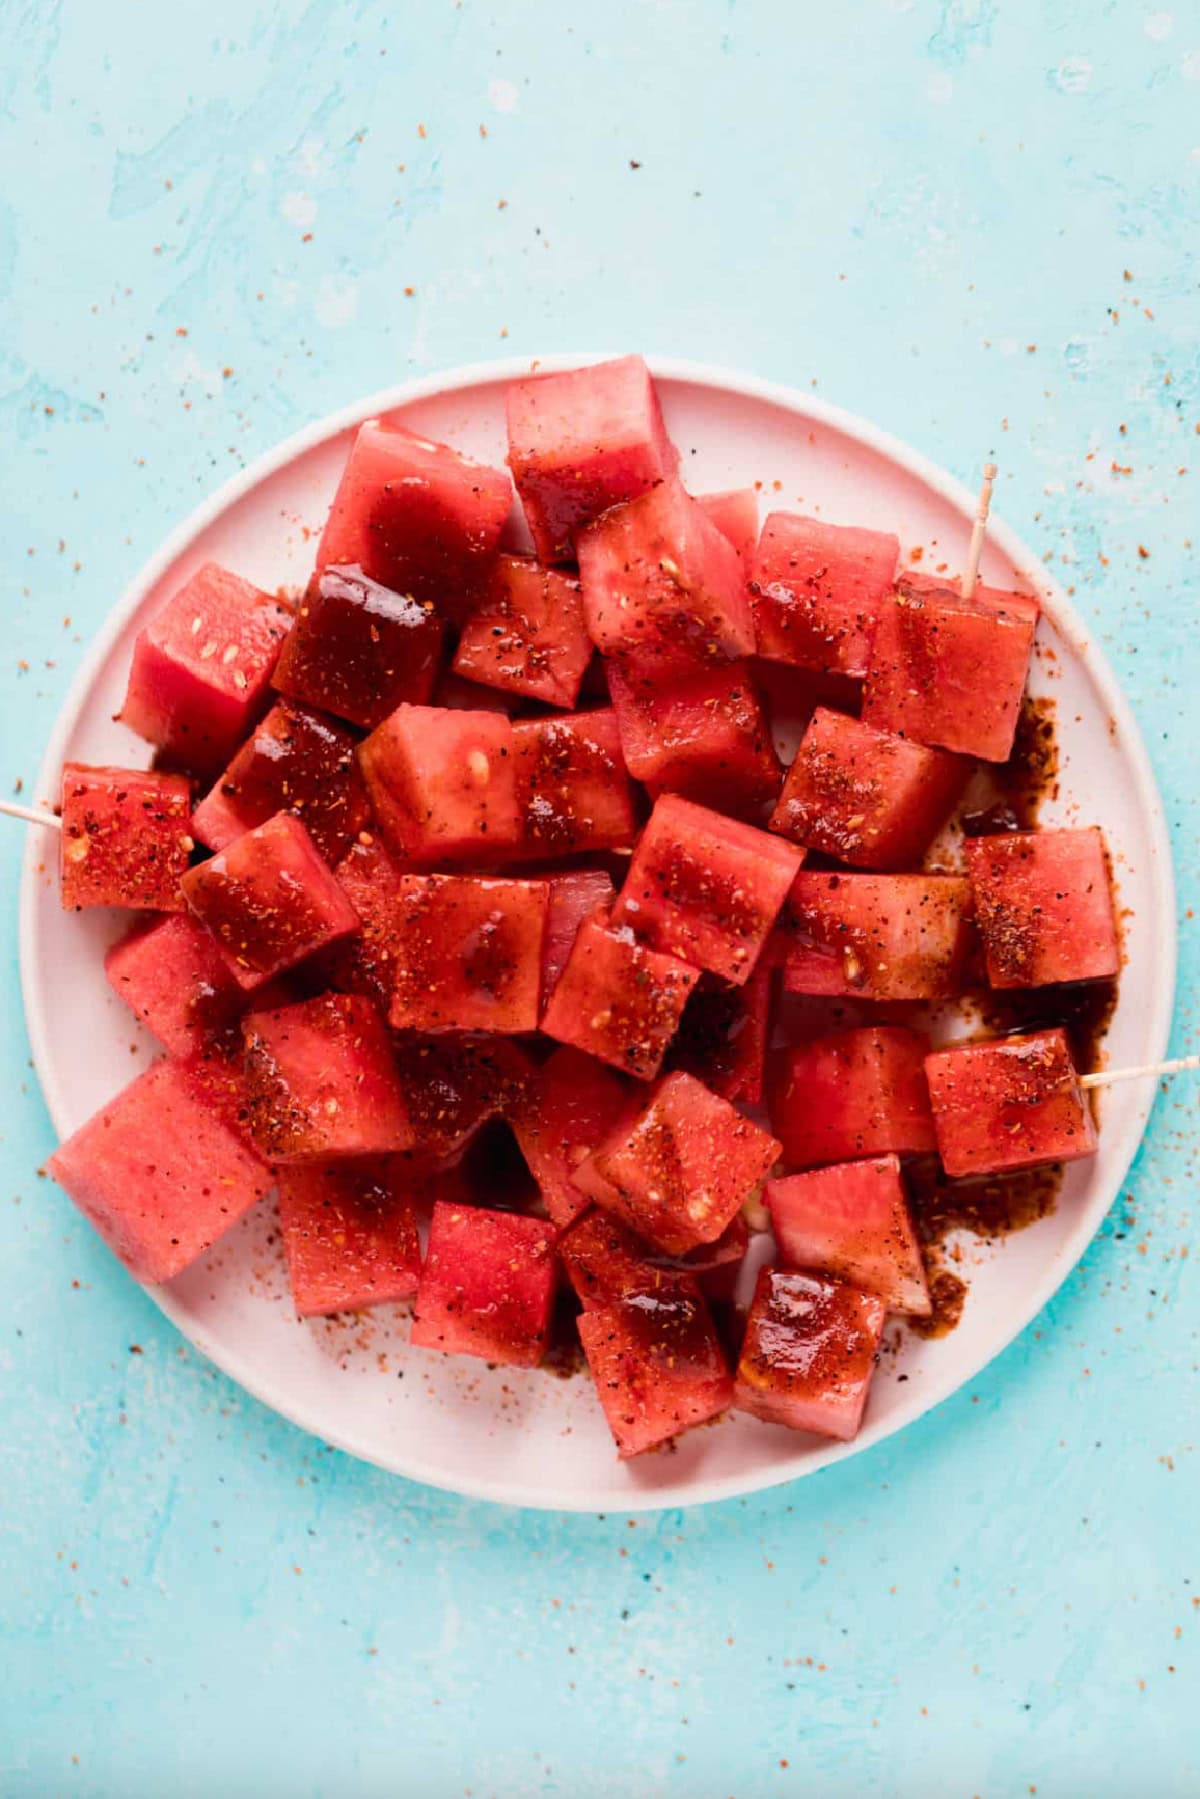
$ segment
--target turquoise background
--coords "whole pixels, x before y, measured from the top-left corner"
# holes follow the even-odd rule
[[[0,542],[7,647],[0,659],[0,787],[28,784],[84,642],[164,532],[230,472],[300,424],[403,375],[506,352],[635,347],[727,363],[805,386],[870,416],[970,480],[989,449],[1001,456],[1000,510],[1054,566],[1099,632],[1140,716],[1169,806],[1184,908],[1177,1051],[1193,1046],[1197,896],[1195,516],[1200,470],[1200,7],[1115,0],[614,0],[582,7],[565,0],[174,0],[0,0]],[[720,1508],[637,1519],[525,1515],[450,1498],[355,1465],[274,1418],[197,1359],[35,1171],[52,1146],[20,1019],[14,947],[5,968],[0,1359],[0,1794],[9,1797],[480,1799],[758,1799],[779,1794],[1171,1799],[1200,1791],[1196,1422],[1196,1087],[1163,1097],[1125,1199],[1053,1306],[983,1377],[900,1439],[802,1485]],[[14,945],[19,830],[0,860],[4,939]]]

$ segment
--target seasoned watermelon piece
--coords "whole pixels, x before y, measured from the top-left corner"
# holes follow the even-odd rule
[[[137,635],[121,720],[139,735],[198,772],[215,774],[227,761],[267,702],[270,679],[283,641],[292,625],[291,612],[274,598],[212,562],[201,567]]]
[[[748,567],[757,543],[759,534],[758,497],[754,487],[726,490],[697,496],[697,501],[709,518],[728,539],[739,554],[744,566]]]
[[[395,1052],[397,1071],[413,1130],[414,1152],[426,1163],[445,1163],[459,1156],[487,1123],[497,1118],[524,1115],[541,1074],[526,1054],[510,1041],[490,1035],[448,1035],[431,1039],[417,1038],[399,1041]]]
[[[803,852],[759,830],[671,794],[660,797],[641,837],[613,915],[614,926],[627,925],[658,950],[674,954],[735,984],[748,980],[803,859]]]
[[[553,1246],[556,1228],[540,1220],[482,1208],[439,1202],[433,1208],[427,1253],[418,1289],[411,1340],[415,1346],[474,1356],[499,1364],[530,1367],[540,1363],[547,1347],[557,1275]]]
[[[359,748],[360,762],[377,821],[391,848],[408,861],[419,865],[493,859],[519,841],[521,830],[516,787],[516,744],[510,720],[498,713],[405,705],[398,708]]]
[[[294,967],[313,954],[358,931],[359,919],[327,864],[321,858],[303,824],[290,813],[279,813],[188,873],[182,884],[188,904],[220,945],[240,985],[252,990],[266,979]]]
[[[608,508],[632,499],[675,473],[679,454],[668,438],[652,378],[641,356],[628,356],[577,370],[543,375],[509,384],[507,392],[508,461],[539,557],[548,562],[569,560],[577,530]]]
[[[700,973],[675,957],[642,946],[627,927],[615,927],[595,916],[580,925],[568,961],[543,1013],[542,1032],[647,1081],[657,1075],[667,1046],[678,1025],[688,997]]]
[[[947,1175],[966,1176],[1020,1170],[1094,1155],[1098,1141],[1086,1093],[1081,1088],[1064,1031],[1054,1029],[994,1040],[960,1043],[928,1055],[925,1063],[938,1148]]]
[[[881,610],[864,691],[863,718],[871,725],[923,742],[992,762],[1006,761],[1012,750],[1038,617],[1037,603],[1029,596],[980,587],[969,601],[956,588],[907,574]]]
[[[541,1001],[541,973],[548,895],[546,882],[445,875],[401,877],[399,903],[392,922],[395,980],[388,1017],[393,1028],[431,1033],[480,1030],[512,1034],[537,1030]]]
[[[522,822],[519,853],[523,860],[629,847],[637,830],[634,793],[625,768],[615,716],[610,708],[564,716],[517,722],[511,727],[516,751],[517,804]]]
[[[648,1259],[647,1246],[612,1215],[584,1201],[586,1209],[560,1236],[555,1246],[567,1276],[585,1311],[595,1311],[636,1294],[699,1294],[695,1281],[678,1269],[656,1265]]]
[[[783,776],[760,693],[746,662],[723,663],[666,686],[632,679],[614,664],[609,665],[608,680],[625,762],[631,774],[657,794],[668,791],[752,822],[761,822],[765,808],[778,798]]]
[[[766,1049],[768,1041],[773,974],[764,957],[747,982],[737,987],[705,975],[689,997],[676,1037],[667,1052],[666,1067],[690,1073],[723,1098],[753,1106],[761,1103]]]
[[[186,1062],[162,1059],[119,1093],[57,1149],[48,1164],[49,1171],[136,1278],[153,1284],[171,1279],[194,1261],[243,1216],[271,1187],[273,1176],[256,1154],[220,1119]]]
[[[963,991],[971,945],[972,894],[969,881],[960,876],[911,874],[846,874],[801,870],[791,886],[784,917],[795,936],[784,964],[784,981],[787,991],[883,1001],[937,1000],[954,997]]]
[[[373,832],[364,832],[337,866],[334,875],[361,923],[357,935],[337,942],[320,963],[329,973],[330,984],[341,990],[364,994],[386,1012],[395,983],[395,921],[401,903],[403,870]]]
[[[780,1143],[689,1074],[678,1072],[665,1076],[632,1124],[621,1121],[576,1172],[576,1184],[650,1243],[669,1254],[680,1255],[721,1235],[779,1157]]]
[[[568,959],[581,923],[598,910],[609,911],[616,896],[611,876],[601,870],[584,870],[550,878],[547,883],[549,893],[543,955],[542,993],[544,1006],[560,977]]]
[[[588,1207],[589,1199],[574,1183],[575,1171],[622,1120],[631,1120],[639,1109],[640,1097],[630,1085],[591,1056],[567,1045],[555,1049],[526,1091],[523,1103],[511,1111],[511,1121],[522,1153],[537,1182],[547,1213],[556,1224],[565,1225]]]
[[[763,658],[818,671],[835,671],[855,678],[865,675],[877,618],[893,586],[900,545],[896,534],[829,524],[814,518],[777,511],[767,517],[751,564],[749,582],[757,634],[757,653]]]
[[[891,1155],[816,1169],[767,1182],[764,1192],[781,1261],[788,1266],[821,1274],[879,1296],[890,1311],[928,1317],[931,1306],[921,1250],[908,1205],[898,1157]]]
[[[61,902],[65,910],[104,906],[174,912],[186,909],[180,886],[193,848],[190,783],[182,776],[68,762],[63,769],[61,800],[60,873]]]
[[[450,616],[461,616],[495,553],[511,507],[511,483],[504,472],[472,462],[449,447],[382,420],[368,420],[359,429],[321,536],[316,563],[318,573],[329,567],[357,567],[372,581]]]
[[[193,814],[193,831],[198,840],[216,851],[279,812],[291,812],[301,819],[321,856],[335,862],[364,826],[369,816],[365,789],[355,761],[356,737],[336,721],[305,706],[281,700],[268,713]]]
[[[591,639],[604,654],[628,662],[643,681],[687,675],[718,660],[734,660],[754,650],[754,633],[741,560],[730,542],[678,482],[670,480],[598,518],[578,535],[578,552],[585,618]]]
[[[273,685],[280,692],[371,731],[403,703],[423,705],[429,701],[437,676],[445,630],[444,622],[431,600],[420,601],[370,580],[358,566],[326,567],[312,577],[276,666]]]
[[[602,1407],[622,1460],[650,1450],[727,1409],[733,1398],[733,1382],[707,1306],[696,1294],[669,1291],[632,1294],[602,1308],[583,1312],[578,1321],[579,1333]]]
[[[879,871],[916,867],[960,798],[971,768],[968,760],[912,741],[819,706],[805,731],[770,823],[770,829],[800,844],[858,867]]]
[[[565,572],[544,567],[527,557],[499,555],[482,598],[474,605],[462,631],[453,665],[456,675],[565,709],[574,706],[593,651],[585,626],[579,580]]]
[[[395,1152],[412,1147],[413,1132],[385,1026],[374,1006],[360,995],[329,994],[271,1011],[254,1012],[242,1020],[250,1130],[263,1155],[272,1162],[314,1161]]]
[[[968,873],[975,898],[990,984],[996,988],[1020,988],[1112,978],[1119,970],[1120,956],[1103,835],[1096,828],[1018,832],[967,839],[964,845]]]
[[[735,1406],[763,1420],[841,1440],[849,1440],[858,1434],[888,1308],[880,1297],[820,1276],[767,1267],[760,1271],[736,1375]]]
[[[364,1157],[349,1161],[290,1165],[278,1170],[278,1194],[280,1225],[295,1309],[299,1317],[325,1315],[408,1299],[416,1292],[421,1266],[419,1237],[406,1164],[401,1157]]]
[[[233,1024],[247,1005],[247,997],[211,934],[185,913],[167,917],[121,940],[108,951],[104,963],[106,976],[113,989],[172,1055],[187,1055]]]
[[[925,1075],[926,1039],[902,1026],[876,1026],[833,1032],[782,1051],[768,1073],[768,1101],[772,1128],[782,1142],[784,1163],[801,1168],[885,1154],[926,1154],[936,1150],[936,1141]]]

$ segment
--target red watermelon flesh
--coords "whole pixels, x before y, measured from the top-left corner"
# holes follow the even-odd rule
[[[766,808],[778,798],[783,776],[761,695],[747,662],[722,663],[666,686],[646,687],[610,664],[607,678],[628,771],[657,795],[667,790],[750,822],[761,822]]]
[[[1098,828],[1067,830],[1043,830],[970,838],[964,844],[967,869],[976,902],[990,985],[996,988],[1020,988],[1112,978],[1119,972],[1120,956],[1104,840]]]
[[[358,566],[330,566],[313,576],[280,655],[273,684],[282,694],[330,713],[371,731],[403,703],[423,705],[429,701],[437,677],[445,629],[444,621],[430,600],[422,602],[369,579]]]
[[[635,497],[675,473],[679,454],[668,438],[652,378],[641,356],[628,356],[577,370],[548,374],[510,383],[507,389],[508,460],[539,557],[546,562],[569,561],[576,532],[598,514]]]
[[[847,1441],[858,1434],[886,1318],[886,1304],[878,1296],[814,1275],[766,1267],[760,1272],[737,1370],[735,1406],[764,1420]]]
[[[547,883],[549,894],[543,954],[542,996],[544,1006],[560,977],[568,959],[581,923],[598,910],[608,911],[616,897],[612,879],[606,872],[598,870],[582,870],[550,878]]]
[[[292,613],[274,598],[212,562],[203,566],[163,605],[135,640],[130,676],[120,718],[132,730],[197,772],[213,774],[224,765],[266,704],[270,679],[283,641],[292,624]]]
[[[399,903],[393,918],[392,963],[396,973],[388,1017],[393,1028],[434,1033],[453,1031],[531,1032],[537,1029],[541,1003],[542,960],[548,897],[546,882],[445,875],[401,876]]]
[[[180,886],[193,848],[190,783],[181,775],[70,763],[64,764],[61,795],[60,886],[63,909],[82,909],[98,905],[181,913],[186,905]]]
[[[402,1151],[413,1145],[413,1131],[386,1029],[376,1009],[362,996],[329,993],[277,1010],[252,1013],[242,1021],[250,1129],[263,1155],[272,1162],[313,1161]]]
[[[499,555],[482,598],[473,607],[462,629],[453,665],[455,673],[473,681],[565,709],[574,707],[593,649],[585,627],[579,579],[562,571],[544,567],[528,557]]]
[[[430,1039],[416,1038],[398,1041],[395,1052],[397,1071],[412,1125],[415,1153],[430,1163],[446,1162],[461,1154],[486,1123],[498,1117],[518,1116],[526,1109],[540,1072],[521,1049],[507,1040],[489,1035],[444,1036]]]
[[[874,1026],[833,1032],[781,1051],[768,1073],[768,1101],[772,1128],[782,1143],[783,1162],[797,1169],[885,1154],[929,1154],[937,1148],[925,1074],[926,1039],[903,1026]]]
[[[753,487],[699,494],[697,501],[712,522],[729,540],[747,568],[759,536],[758,495]]]
[[[770,829],[800,844],[867,870],[884,871],[916,867],[961,796],[971,769],[968,760],[912,741],[819,706],[805,731],[770,822]]]
[[[957,1044],[929,1055],[925,1062],[939,1154],[948,1175],[965,1176],[1020,1170],[1094,1155],[1098,1141],[1086,1094],[1081,1089],[1064,1031],[1055,1029],[993,1040]]]
[[[416,1219],[405,1161],[398,1157],[365,1157],[347,1161],[285,1166],[278,1171],[278,1193],[280,1225],[296,1314],[301,1317],[325,1315],[409,1299],[417,1290],[421,1261]]]
[[[359,747],[360,762],[377,823],[392,849],[402,858],[423,867],[446,862],[494,860],[519,841],[521,828],[516,789],[516,742],[510,721],[500,713],[402,705]]]
[[[418,1289],[411,1341],[421,1347],[478,1357],[497,1364],[531,1367],[541,1362],[547,1346],[557,1276],[553,1247],[556,1229],[540,1220],[482,1208],[441,1202],[434,1205],[426,1258]]]
[[[931,1304],[920,1247],[909,1209],[898,1158],[892,1155],[816,1169],[767,1182],[764,1192],[781,1261],[787,1266],[824,1275],[880,1297],[890,1311],[928,1317]]]
[[[403,892],[403,869],[376,835],[366,831],[338,864],[334,875],[360,921],[359,934],[336,943],[322,961],[336,989],[364,994],[386,1012],[395,984],[395,923]]]
[[[784,964],[784,981],[787,991],[883,1001],[931,1001],[955,997],[963,991],[971,947],[972,896],[969,882],[960,876],[846,874],[800,870],[784,907],[787,926],[795,935]]]
[[[365,789],[355,761],[356,736],[333,719],[308,707],[285,700],[274,705],[197,808],[192,822],[195,837],[213,850],[221,850],[233,840],[281,811],[294,813],[302,821],[320,854],[328,861],[337,861],[367,822],[369,816]]]
[[[668,1044],[679,1023],[688,997],[700,973],[674,956],[659,953],[639,943],[631,930],[591,917],[581,925],[565,967],[545,1009],[541,1024],[544,1034],[574,1046],[641,1079],[650,1080],[658,1073]]]
[[[865,675],[878,615],[893,586],[900,545],[894,534],[832,524],[794,514],[775,512],[767,517],[751,564],[749,583],[757,635],[757,653],[764,659],[856,677]]]
[[[711,976],[703,977],[688,999],[676,1036],[667,1053],[666,1065],[669,1070],[680,1069],[695,1076],[720,1097],[752,1106],[761,1103],[766,1050],[769,1032],[773,972],[763,958],[746,984],[734,987]]]
[[[686,1292],[634,1293],[603,1308],[582,1313],[577,1325],[602,1407],[622,1460],[646,1452],[727,1409],[733,1398],[733,1383],[705,1301]]]
[[[114,991],[172,1055],[187,1055],[233,1024],[247,1005],[247,997],[210,933],[185,913],[167,917],[123,939],[108,951],[104,963],[106,976]]]
[[[512,728],[516,757],[516,789],[521,831],[517,853],[525,860],[629,847],[637,831],[634,791],[625,768],[615,716],[611,708],[515,723]]]
[[[539,1186],[544,1206],[553,1221],[563,1226],[588,1207],[589,1200],[573,1179],[577,1169],[622,1120],[632,1120],[640,1106],[640,1094],[610,1069],[576,1048],[564,1046],[555,1049],[526,1091],[525,1102],[512,1112],[511,1121],[522,1153]]]
[[[318,549],[316,564],[318,573],[331,566],[357,566],[373,581],[450,617],[461,617],[496,551],[511,505],[511,483],[504,472],[472,462],[446,445],[430,441],[398,425],[370,419],[360,427],[336,493]]]
[[[281,813],[236,839],[215,857],[191,870],[182,883],[187,902],[224,951],[231,970],[242,986],[250,990],[358,930],[360,921],[328,866],[321,858],[303,824],[290,813]]]
[[[273,1178],[265,1165],[208,1104],[187,1063],[163,1059],[108,1102],[57,1150],[48,1163],[49,1171],[137,1279],[154,1284],[171,1279],[199,1257],[270,1189]]]
[[[683,1293],[698,1296],[695,1280],[675,1269],[665,1268],[648,1260],[647,1247],[632,1232],[601,1208],[584,1203],[588,1207],[559,1237],[556,1248],[567,1275],[585,1311],[603,1309],[617,1301],[638,1293],[660,1294]]]

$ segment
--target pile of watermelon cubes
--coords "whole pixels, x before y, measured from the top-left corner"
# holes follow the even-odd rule
[[[780,1426],[847,1440],[859,1430],[887,1315],[927,1316],[931,1297],[905,1183],[905,1159],[938,1154],[949,1177],[985,1176],[1090,1155],[1096,1132],[1060,1029],[938,1047],[896,1005],[943,1004],[978,986],[1025,988],[1113,977],[1119,957],[1104,845],[1097,830],[999,831],[967,841],[959,873],[922,865],[976,766],[1010,757],[1038,615],[1030,597],[898,573],[898,537],[777,510],[759,527],[756,490],[692,496],[645,363],[636,356],[513,382],[507,396],[508,470],[482,466],[387,419],[360,427],[334,498],[307,590],[294,606],[213,565],[196,568],[137,637],[122,719],[157,751],[154,770],[68,765],[62,778],[62,904],[130,908],[143,916],[106,959],[111,986],[166,1051],[52,1157],[53,1174],[137,1278],[169,1282],[274,1190],[297,1314],[308,1317],[409,1300],[419,1349],[533,1368],[567,1317],[622,1458],[636,1456],[733,1407]],[[760,680],[764,662],[793,682],[808,725],[785,771]],[[725,1313],[756,1235],[754,1294],[732,1333]],[[812,684],[832,674],[862,700],[852,711],[813,703]],[[519,550],[513,483],[534,553]],[[832,1029],[851,998],[867,1021]]]

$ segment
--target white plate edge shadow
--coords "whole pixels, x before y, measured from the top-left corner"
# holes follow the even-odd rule
[[[1154,1082],[1126,1121],[1123,1154],[1107,1204],[1088,1203],[1011,1320],[1005,1339],[969,1363],[925,1384],[896,1415],[865,1425],[855,1440],[809,1453],[804,1465],[693,1481],[683,1493],[664,1486],[650,1493],[619,1485],[584,1496],[498,1479],[445,1481],[417,1452],[383,1457],[376,1447],[306,1419],[304,1408],[224,1347],[216,1347],[164,1287],[146,1287],[146,1292],[192,1345],[252,1396],[314,1437],[381,1469],[465,1497],[539,1510],[647,1512],[715,1502],[788,1483],[867,1450],[910,1425],[950,1397],[1011,1345],[1060,1288],[1099,1229],[1139,1149],[1158,1090]],[[64,747],[113,643],[144,597],[192,542],[235,502],[302,454],[367,418],[466,387],[506,381],[530,373],[531,359],[508,358],[467,365],[385,388],[304,427],[227,480],[172,531],[135,577],[89,646],[59,711],[39,770],[38,795],[56,792]],[[1165,1054],[1173,1015],[1177,958],[1175,888],[1170,842],[1158,788],[1141,731],[1107,660],[1067,597],[1013,530],[993,513],[988,535],[1037,593],[1057,628],[1083,660],[1108,709],[1142,803],[1153,858],[1148,878],[1154,917],[1169,920],[1170,928],[1160,934],[1152,981],[1145,997],[1150,1060]],[[926,485],[970,524],[976,494],[921,453],[855,414],[784,384],[706,364],[646,355],[654,375],[774,405],[845,435]],[[20,972],[27,1030],[41,1090],[54,1128],[62,1137],[69,1110],[54,1075],[48,1023],[35,988],[31,948],[43,848],[37,827],[30,827],[22,872],[19,911]],[[614,353],[555,354],[535,360],[538,371],[573,368]]]

